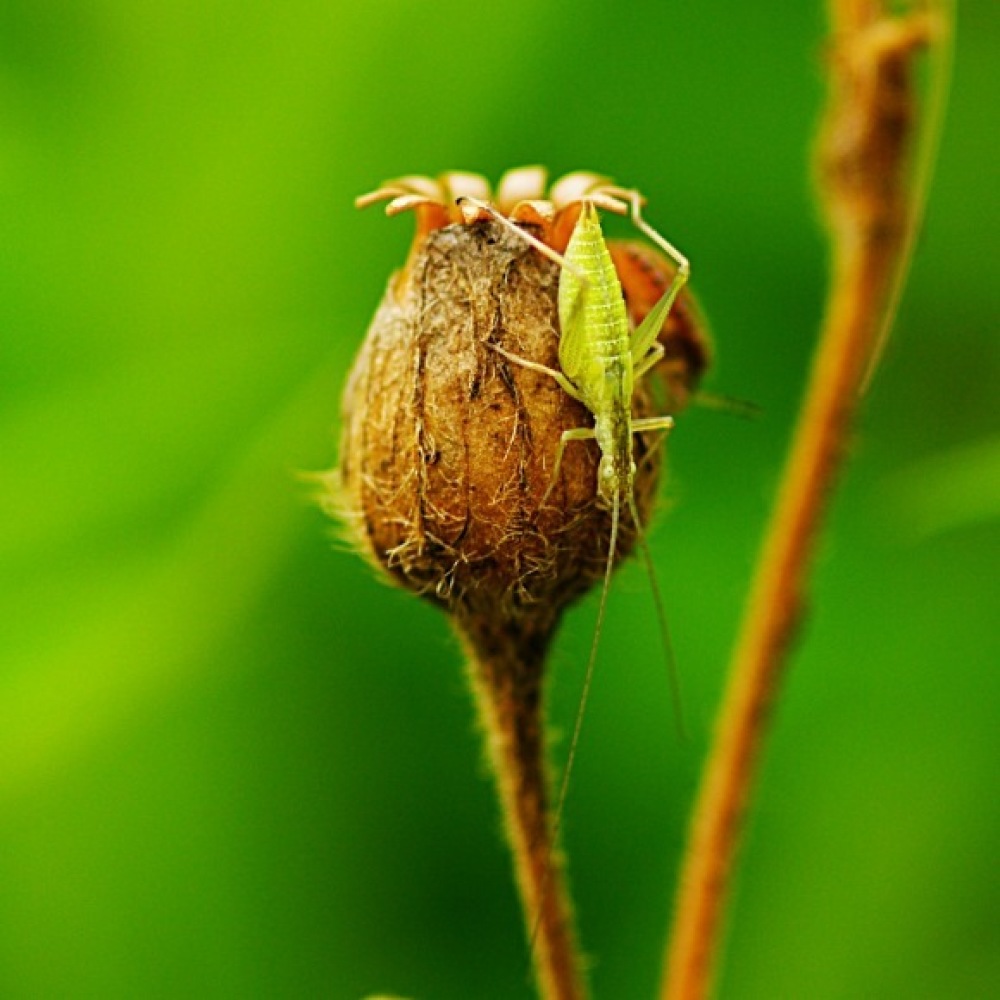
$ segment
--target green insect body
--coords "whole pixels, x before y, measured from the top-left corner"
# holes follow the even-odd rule
[[[559,310],[561,330],[559,361],[562,372],[575,388],[577,397],[595,416],[593,432],[602,453],[597,489],[603,500],[613,505],[617,496],[631,496],[634,471],[631,442],[631,402],[634,384],[628,316],[615,269],[604,239],[596,209],[589,201],[583,207],[565,254],[567,265],[562,274],[559,287]]]
[[[650,580],[670,675],[679,730],[683,732],[679,685],[662,602],[652,560],[635,503],[633,488],[634,475],[633,434],[671,429],[674,422],[670,415],[633,420],[631,412],[634,383],[664,355],[657,336],[689,272],[688,262],[641,218],[639,194],[615,189],[610,193],[629,200],[636,225],[671,254],[678,264],[677,276],[637,329],[631,332],[621,286],[603,234],[594,201],[585,200],[565,253],[559,288],[560,339],[559,350],[560,373],[552,372],[566,391],[584,404],[594,415],[594,426],[568,430],[562,435],[553,472],[554,485],[565,446],[571,441],[595,438],[601,450],[597,487],[598,496],[611,507],[612,525],[604,581],[582,698],[567,765],[568,778],[598,647],[616,549],[621,506],[628,505]]]
[[[655,571],[632,492],[635,469],[632,438],[635,433],[669,430],[674,424],[671,415],[634,419],[631,414],[634,384],[659,361],[665,351],[657,338],[671,307],[689,275],[689,262],[642,218],[639,192],[609,187],[581,201],[581,211],[563,257],[485,203],[465,199],[518,234],[562,267],[559,288],[560,341],[558,351],[559,371],[495,348],[511,361],[553,377],[567,393],[584,404],[594,416],[594,426],[569,429],[562,434],[544,504],[557,481],[564,449],[570,442],[596,439],[601,451],[597,487],[598,496],[611,507],[612,525],[601,599],[577,719],[571,742],[556,816],[559,816],[584,712],[601,633],[615,556],[622,505],[629,507],[650,581],[669,670],[679,732],[684,733],[678,678]],[[670,286],[636,329],[631,332],[621,286],[601,228],[596,204],[619,211],[629,205],[634,224],[677,263],[677,272]]]
[[[495,345],[497,351],[518,365],[551,375],[568,394],[582,403],[594,415],[594,426],[566,430],[561,437],[543,506],[557,481],[564,449],[570,442],[596,439],[601,452],[596,493],[611,509],[612,523],[600,604],[578,709],[553,817],[553,843],[557,837],[598,651],[617,545],[621,507],[628,506],[649,577],[669,671],[679,733],[684,734],[679,683],[657,578],[632,491],[635,472],[632,437],[635,433],[670,430],[674,420],[668,415],[633,420],[631,412],[634,384],[659,361],[665,352],[657,337],[690,271],[688,261],[642,218],[639,192],[608,187],[581,201],[581,211],[563,256],[487,204],[471,198],[463,199],[512,230],[562,267],[557,298],[560,322],[559,371],[519,357]],[[629,204],[634,224],[673,259],[678,269],[670,286],[637,328],[631,331],[620,283],[601,228],[596,204],[618,211]],[[537,920],[531,938],[533,950],[538,927]]]

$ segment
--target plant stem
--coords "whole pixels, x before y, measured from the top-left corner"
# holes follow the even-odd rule
[[[832,241],[832,277],[821,337],[779,493],[762,549],[729,674],[729,681],[697,801],[679,887],[673,931],[667,948],[662,1000],[702,1000],[709,992],[731,875],[773,702],[777,699],[791,640],[801,619],[811,559],[836,475],[844,460],[863,385],[891,314],[896,290],[907,254],[915,210],[908,183],[909,147],[915,117],[911,57],[931,36],[933,25],[927,16],[889,17],[878,0],[832,0],[831,9],[835,47],[830,63],[830,97],[819,148],[819,178]]]
[[[555,622],[497,621],[493,616],[456,616],[456,626],[468,656],[470,678],[498,790],[529,938],[537,929],[532,956],[541,994],[547,1000],[579,1000],[586,996],[572,916],[572,909],[564,882],[561,859],[553,847],[549,828],[542,716],[542,684],[544,663]]]

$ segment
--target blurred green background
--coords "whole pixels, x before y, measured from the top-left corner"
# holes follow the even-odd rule
[[[380,990],[418,998],[526,997],[524,935],[454,640],[437,612],[378,583],[360,559],[337,548],[299,473],[333,465],[341,383],[388,277],[407,251],[412,221],[353,211],[352,197],[397,174],[472,168],[491,177],[522,163],[601,170],[648,193],[650,218],[687,252],[719,346],[712,389],[759,402],[765,415],[753,423],[705,410],[687,413],[671,440],[671,475],[654,541],[696,738],[677,744],[646,583],[635,565],[618,577],[564,826],[582,927],[598,997],[651,997],[686,820],[741,603],[795,412],[821,307],[826,261],[805,165],[822,87],[823,20],[820,5],[505,3],[494,10],[466,3],[4,0],[0,23],[0,997],[357,997]],[[996,240],[1000,16],[989,0],[963,6],[952,102],[926,228],[895,337],[871,395],[821,553],[812,608],[773,733],[732,914],[720,995],[735,998],[987,997],[1000,995],[998,520],[1000,509]],[[592,598],[569,616],[556,652],[552,710],[563,733],[574,714],[595,608]]]

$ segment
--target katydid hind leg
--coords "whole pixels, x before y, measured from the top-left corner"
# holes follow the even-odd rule
[[[631,347],[633,363],[641,362],[656,339],[678,295],[690,276],[689,260],[644,219],[641,210],[642,198],[638,192],[615,188],[615,193],[629,201],[633,224],[665,253],[675,264],[677,269],[667,289],[633,333]]]
[[[679,673],[668,626],[663,599],[649,546],[638,513],[634,498],[631,494],[628,499],[630,511],[637,535],[639,546],[648,575],[664,653],[666,660],[678,734],[682,740],[686,740],[688,736],[685,718]]]
[[[636,531],[640,550],[648,575],[669,677],[675,713],[675,720],[680,737],[685,740],[687,736],[679,674],[661,592],[652,557],[633,495],[628,498],[630,511]],[[667,432],[674,427],[674,420],[669,414],[653,417],[636,419],[632,423],[632,433],[640,433],[659,430]]]
[[[633,224],[653,242],[657,244],[675,263],[678,268],[678,272],[671,287],[675,284],[683,285],[687,280],[690,272],[690,265],[688,259],[682,254],[660,233],[644,219],[641,211],[643,198],[637,190],[609,187],[608,191],[627,201],[630,205]],[[668,289],[668,295],[672,289]]]
[[[527,369],[547,375],[555,380],[568,395],[582,402],[582,398],[580,392],[567,377],[564,373],[539,363],[528,360],[510,352],[494,343],[487,343],[489,347],[513,362]]]
[[[654,339],[653,343],[646,354],[641,360],[636,360],[633,356],[633,377],[636,381],[641,378],[657,364],[664,357],[665,349],[662,344]]]

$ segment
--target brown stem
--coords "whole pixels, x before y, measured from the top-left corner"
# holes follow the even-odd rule
[[[819,178],[832,241],[832,279],[821,337],[778,497],[759,560],[695,811],[679,887],[674,928],[668,944],[661,997],[665,1000],[701,1000],[708,995],[731,873],[772,704],[777,696],[791,640],[801,617],[810,562],[835,477],[843,461],[867,369],[879,345],[905,255],[914,207],[908,192],[908,150],[915,114],[910,62],[914,51],[929,40],[932,24],[926,16],[888,17],[877,0],[833,0],[831,8],[835,45],[830,64],[830,98],[819,146]]]
[[[499,621],[493,616],[457,616],[455,624],[468,654],[469,674],[496,779],[507,833],[515,864],[515,873],[529,937],[538,925],[532,956],[541,994],[547,1000],[581,1000],[586,994],[570,904],[563,877],[561,859],[552,846],[548,816],[542,713],[543,667],[555,622],[540,627],[537,622]]]

